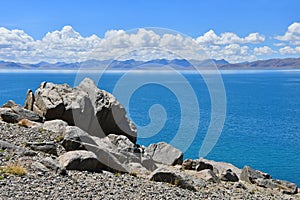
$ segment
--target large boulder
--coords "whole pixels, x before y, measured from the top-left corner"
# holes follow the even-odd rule
[[[43,81],[33,97],[28,91],[26,101],[30,106],[34,100],[32,110],[39,115],[44,116],[46,120],[60,119],[66,121],[70,125],[76,125],[90,134],[102,138],[109,134],[124,135],[130,139],[134,144],[136,141],[136,135],[137,137],[136,127],[131,120],[126,117],[126,112],[122,105],[119,103],[113,95],[103,90],[98,89],[94,82],[91,79],[87,78],[82,81],[78,87],[73,88],[66,84],[56,84],[44,82]]]
[[[6,111],[1,113],[1,116],[2,120],[8,123],[17,123],[22,119],[24,119],[21,116],[15,113],[10,110],[8,110]]]
[[[43,118],[37,114],[29,110],[25,109],[20,105],[17,104],[13,101],[11,100],[9,101],[3,105],[0,111],[1,117],[3,121],[10,123],[18,123],[20,120],[25,119],[35,122],[43,122]]]
[[[151,144],[150,146],[146,148],[146,152],[152,157],[155,162],[163,164],[170,165],[182,164],[183,160],[183,152],[178,149],[164,142],[160,142],[156,144]]]
[[[62,133],[66,130],[65,129],[68,125],[65,121],[61,120],[49,120],[51,121],[46,121],[43,125],[43,129],[46,130],[51,131],[57,133]]]
[[[15,105],[11,107],[11,110],[18,115],[23,119],[27,119],[31,121],[38,122],[43,122],[43,118],[37,114],[29,110],[25,109],[20,105]]]
[[[77,150],[79,151],[73,151],[67,152],[62,155],[58,158],[59,164],[64,168],[68,170],[77,170],[84,171],[101,172],[101,170],[105,167],[99,161],[97,157],[93,152],[81,150]]]

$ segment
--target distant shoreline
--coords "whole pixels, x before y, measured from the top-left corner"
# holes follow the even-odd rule
[[[55,69],[18,69],[0,68],[0,73],[80,73],[93,73],[97,72],[98,73],[102,73],[104,70],[104,73],[125,73],[130,71],[132,74],[132,72],[141,73],[171,73],[175,71],[166,70],[148,69],[142,70],[144,69],[135,70],[133,69],[129,70],[123,69],[125,70],[115,69],[97,69],[93,68],[87,69],[63,69],[59,68]],[[218,68],[218,71],[221,73],[225,72],[226,73],[230,72],[234,73],[234,72],[238,73],[257,72],[289,72],[291,71],[296,72],[300,72],[300,68],[290,68],[286,67],[278,68],[253,68],[247,67],[249,68]],[[204,73],[209,73],[216,72],[216,69],[207,69],[191,70],[173,69],[177,72],[186,73],[199,73],[197,72]]]

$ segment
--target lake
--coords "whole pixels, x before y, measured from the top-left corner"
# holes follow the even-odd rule
[[[259,170],[269,173],[275,178],[287,180],[300,184],[300,71],[253,71],[225,71],[221,73],[226,93],[226,115],[224,127],[215,147],[204,157],[218,161],[230,162],[240,168],[247,165]],[[193,138],[184,154],[186,158],[199,158],[199,151],[209,126],[212,108],[209,90],[201,76],[191,73],[187,73],[182,75],[194,90],[199,106],[192,103],[193,98],[183,91],[178,91],[168,89],[165,85],[161,85],[157,82],[145,84],[132,94],[127,108],[132,120],[141,127],[139,130],[144,137],[137,140],[139,144],[148,145],[152,143],[162,141],[171,142],[176,135],[183,117],[185,118],[184,137],[173,145],[179,148],[184,147],[189,138]],[[0,105],[11,99],[20,104],[24,104],[26,92],[28,88],[35,90],[42,81],[58,83],[67,83],[73,87],[77,73],[64,71],[56,72],[21,72],[1,71],[0,76]],[[158,123],[166,117],[163,127],[152,127],[150,131],[159,128],[156,134],[146,137],[148,132],[141,128],[152,122],[148,112],[151,106],[161,104],[158,110],[162,107],[166,110],[160,115],[155,114]],[[107,73],[102,76],[98,84],[100,88],[112,92],[118,80],[122,77],[122,73]],[[183,83],[180,78],[173,81],[169,81],[169,85],[180,89]],[[150,75],[146,73],[136,73],[136,79],[143,80]],[[195,134],[189,129],[189,123],[198,122]],[[84,75],[95,79],[97,75],[90,73]],[[199,110],[200,118],[195,119],[195,112]],[[182,107],[182,98],[187,106]],[[158,73],[155,77],[166,76]]]

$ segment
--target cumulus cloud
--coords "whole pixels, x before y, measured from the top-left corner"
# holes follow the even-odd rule
[[[254,54],[257,55],[270,55],[274,53],[276,53],[276,51],[267,46],[262,46],[264,47],[255,47],[253,50]]]
[[[200,36],[195,40],[200,44],[209,44],[218,45],[237,44],[247,44],[245,43],[253,44],[260,43],[264,41],[265,40],[265,36],[258,33],[251,33],[247,36],[243,38],[240,37],[234,33],[228,32],[220,34],[220,36],[216,35],[214,31],[212,30],[211,30],[207,32],[202,36]]]
[[[285,33],[284,35],[280,36],[276,36],[275,39],[282,41],[288,42],[293,45],[300,45],[300,23],[296,22],[292,24],[288,27],[288,29]]]
[[[293,54],[300,54],[300,46],[293,48],[289,46],[285,46],[285,47],[279,49],[279,52],[284,55]]]
[[[212,29],[199,37],[193,38],[185,36],[176,32],[153,29],[145,29],[143,28],[128,32],[123,30],[110,30],[105,33],[103,38],[93,35],[84,37],[70,26],[66,26],[59,30],[49,32],[40,40],[36,40],[21,30],[9,30],[5,28],[0,28],[0,60],[28,63],[35,63],[43,61],[50,62],[78,62],[93,59],[101,60],[114,59],[130,59],[145,60],[163,58],[171,59],[175,58],[198,59],[206,59],[210,58],[219,59],[225,59],[231,62],[239,62],[255,60],[257,56],[264,56],[278,53],[285,54],[295,54],[299,53],[299,47],[282,46],[286,43],[292,38],[294,43],[297,38],[299,32],[298,24],[294,23],[288,29],[287,33],[283,36],[276,37],[281,40],[282,45],[273,45],[282,47],[278,52],[267,46],[257,46],[265,41],[265,36],[258,33],[251,33],[244,37],[241,37],[234,33],[228,32],[217,35]]]

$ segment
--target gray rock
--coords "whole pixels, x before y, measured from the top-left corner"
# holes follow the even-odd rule
[[[156,170],[158,168],[151,156],[146,154],[147,155],[142,154],[141,161],[141,165],[147,169],[147,170],[152,171]]]
[[[171,165],[182,164],[183,158],[183,153],[178,149],[164,142],[160,142],[156,144],[151,144],[150,146],[146,148],[146,152],[151,156],[152,156],[153,160],[156,162],[168,165]]]
[[[256,179],[256,185],[260,186],[261,187],[268,188],[272,188],[272,189],[276,188],[283,192],[285,194],[296,194],[298,192],[298,188],[296,184],[287,181],[271,179],[267,179],[259,178],[260,179]]]
[[[36,161],[32,163],[31,166],[32,169],[39,171],[43,173],[45,173],[49,171],[47,167],[42,164],[42,163]]]
[[[132,121],[126,117],[126,111],[113,95],[105,91],[98,89],[94,82],[91,79],[85,78],[77,88],[72,88],[66,84],[58,85],[51,83],[42,83],[35,93],[35,100],[33,106],[33,111],[46,118],[46,120],[61,119],[65,121],[70,125],[75,125],[92,135],[102,138],[111,133],[118,135],[126,135],[134,144],[136,141],[136,128]]]
[[[13,100],[9,100],[9,101],[2,105],[2,108],[11,108],[13,106],[17,105]]]
[[[130,174],[134,175],[135,176],[145,177],[146,178],[148,174],[149,176],[150,172],[151,171],[149,171],[144,167],[140,164],[142,163],[129,163],[128,166],[130,170]]]
[[[57,133],[62,133],[64,132],[66,127],[68,126],[67,122],[66,122],[62,120],[52,120],[50,121],[45,121],[43,125],[43,129],[51,131]]]
[[[22,106],[18,105],[15,105],[11,107],[11,110],[15,113],[20,116],[21,119],[27,119],[31,121],[38,122],[43,122],[43,118],[37,114],[32,111],[24,109]]]
[[[198,172],[194,175],[197,175],[195,176],[209,182],[218,183],[220,182],[219,178],[215,175],[211,169],[206,169],[202,170]]]
[[[245,166],[242,171],[241,175],[240,176],[240,180],[242,180],[250,183],[255,184],[261,187],[274,189],[275,188],[279,189],[280,190],[285,194],[295,194],[298,192],[298,188],[296,184],[287,181],[281,180],[272,179],[272,178],[270,175],[257,170],[255,170],[248,166]]]
[[[22,119],[24,119],[21,116],[15,113],[10,110],[9,111],[3,112],[1,115],[1,117],[4,122],[11,123],[17,123]]]
[[[257,179],[263,179],[265,178],[261,172],[257,171],[256,171],[250,167],[249,166],[245,166],[242,171],[240,175],[240,180],[250,183],[254,184],[254,182],[255,184]]]
[[[27,93],[26,94],[26,99],[24,104],[24,108],[28,110],[33,111],[33,106],[35,99],[34,95],[31,89],[28,89]]]
[[[190,179],[186,177],[186,175],[181,174],[178,172],[169,171],[169,170],[162,168],[158,168],[157,170],[153,171],[150,175],[150,180],[153,181],[160,182],[164,182],[175,185],[182,188],[187,189],[194,191],[196,191],[196,187],[193,185],[193,181]]]
[[[7,112],[7,111],[11,111],[11,109],[10,108],[6,108],[0,107],[0,117],[1,115],[1,114]]]
[[[0,149],[4,150],[7,149],[19,154],[27,156],[35,156],[36,154],[35,152],[31,151],[19,146],[14,145],[8,142],[0,140]]]
[[[223,162],[219,162],[211,160],[203,159],[205,158],[201,158],[196,160],[195,161],[195,162],[199,162],[200,161],[204,162],[213,166],[213,172],[219,177],[229,169],[236,174],[238,175],[236,176],[240,176],[241,172],[241,169],[238,168],[230,163]]]
[[[26,145],[28,147],[35,151],[40,151],[46,153],[52,154],[57,156],[56,144],[53,142],[27,142]]]
[[[41,163],[47,167],[47,168],[57,171],[60,167],[60,166],[57,160],[55,160],[50,157],[48,157],[44,158],[42,161],[41,159]]]
[[[76,150],[78,151],[73,151],[67,152],[60,156],[59,156],[58,160],[60,165],[68,170],[90,171],[93,172],[101,172],[104,167],[99,161],[96,156],[93,152],[81,150]]]
[[[90,135],[81,129],[75,126],[67,126],[64,131],[64,138],[62,144],[66,151],[81,150],[86,150],[85,146],[84,145],[86,144],[97,145],[96,143]]]
[[[213,170],[213,166],[211,164],[203,162],[204,161],[202,161],[196,162],[196,165],[195,170],[198,171],[204,170],[207,169]]]
[[[152,171],[157,168],[154,162],[151,157],[149,159],[146,155],[144,156],[141,152],[136,153],[134,152],[139,151],[135,144],[130,141],[127,137],[120,135],[114,135],[112,134],[107,137],[103,138],[99,138],[94,136],[90,136],[89,134],[77,127],[73,126],[68,126],[65,130],[64,135],[64,139],[62,144],[67,151],[82,150],[86,150],[94,152],[98,156],[101,163],[107,167],[107,170],[114,171],[128,172],[128,167],[125,166],[130,163],[135,162],[140,163],[148,170]]]
[[[111,171],[111,172],[115,172],[130,173],[130,171],[126,165],[122,164],[122,163],[109,149],[98,146],[86,144],[85,146],[89,151],[94,153],[97,157],[99,162],[101,163],[103,171],[104,170]]]
[[[239,180],[238,176],[233,172],[232,171],[231,169],[228,169],[226,172],[221,175],[221,180],[224,181],[234,182],[238,182]]]
[[[68,126],[65,130],[63,143],[62,144],[67,151],[82,150],[87,150],[92,152],[97,155],[98,159],[106,167],[101,169],[112,171],[129,172],[128,168],[124,164],[132,162],[140,162],[137,156],[129,153],[131,152],[123,151],[121,152],[116,145],[113,144],[108,137],[104,138],[100,138],[91,136],[87,133],[79,128],[74,126]]]
[[[57,173],[61,175],[66,175],[66,169],[62,166],[60,165],[58,161],[51,158],[51,157],[47,157],[42,160],[41,161],[42,164],[48,168],[55,171]]]
[[[9,123],[16,123],[22,119],[27,119],[31,121],[38,122],[43,122],[43,118],[38,115],[35,113],[29,110],[25,109],[20,105],[16,104],[14,101],[10,100],[2,106],[2,111],[0,112],[1,116],[3,115],[2,120]],[[3,112],[3,108],[7,108],[6,109],[7,112]]]

